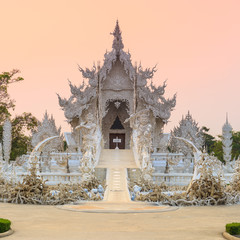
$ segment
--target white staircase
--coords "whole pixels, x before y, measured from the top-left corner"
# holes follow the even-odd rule
[[[133,153],[131,149],[103,149],[101,153],[97,168],[107,168],[107,190],[105,191],[105,195],[104,200],[108,202],[131,202],[130,198],[127,183],[127,168],[138,168],[135,162]]]

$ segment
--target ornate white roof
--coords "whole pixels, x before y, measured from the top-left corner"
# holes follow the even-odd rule
[[[184,117],[181,118],[183,119],[179,122],[179,126],[174,128],[171,134],[176,137],[181,137],[189,140],[199,149],[201,149],[203,145],[204,141],[202,129],[198,128],[198,124],[192,117],[192,116],[188,110],[188,114]],[[175,151],[181,151],[185,154],[189,153],[187,152],[192,152],[188,145],[177,139],[173,138],[172,137],[171,144],[171,148]]]
[[[143,69],[141,65],[138,67],[133,67],[131,60],[131,54],[123,50],[124,46],[120,29],[117,20],[115,28],[112,34],[114,37],[111,51],[105,53],[103,65],[97,69],[95,64],[90,71],[90,68],[82,69],[79,65],[79,69],[82,74],[83,78],[87,79],[87,85],[83,84],[79,87],[73,86],[70,81],[69,83],[72,95],[69,99],[62,98],[58,95],[60,105],[64,111],[66,117],[70,122],[75,117],[81,117],[82,112],[89,107],[93,100],[96,96],[98,87],[101,89],[105,80],[110,72],[116,61],[120,61],[133,86],[135,81],[137,89],[138,98],[142,100],[145,108],[151,109],[155,117],[160,118],[165,122],[169,119],[172,111],[176,104],[176,93],[171,99],[167,99],[163,96],[165,92],[166,82],[161,86],[157,87],[153,85],[152,80],[149,86],[147,86],[149,80],[151,80],[156,71],[156,67]]]
[[[55,136],[59,136],[61,138],[58,138],[49,143],[44,147],[44,151],[49,151],[49,152],[53,150],[60,150],[62,146],[62,142],[61,127],[57,128],[53,116],[49,117],[49,116],[46,110],[42,122],[39,122],[37,131],[33,132],[32,135],[32,139],[31,143],[34,148],[39,142],[40,142],[49,137]]]

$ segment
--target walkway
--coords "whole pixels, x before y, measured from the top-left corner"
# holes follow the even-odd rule
[[[99,162],[96,168],[107,168],[107,188],[105,192],[104,199],[103,201],[93,202],[80,202],[75,205],[69,205],[59,206],[60,209],[64,210],[97,213],[148,213],[155,212],[172,211],[178,209],[178,208],[166,206],[159,206],[158,204],[154,203],[137,202],[131,201],[129,192],[128,188],[127,177],[127,168],[137,168],[134,158],[132,150],[128,149],[121,150],[119,149],[104,149],[101,154]]]
[[[12,220],[12,226],[15,231],[13,235],[6,237],[6,240],[92,240],[148,240],[223,240],[222,234],[226,223],[236,222],[240,222],[240,205],[231,206],[205,207],[185,207],[175,211],[156,213],[118,214],[100,213],[88,213],[72,211],[64,211],[52,206],[20,205],[0,203],[0,217],[7,218]]]

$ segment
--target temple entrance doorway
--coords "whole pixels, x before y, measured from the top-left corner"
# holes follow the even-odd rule
[[[110,133],[109,138],[110,143],[109,141],[109,143],[110,149],[114,149],[118,148],[121,149],[125,149],[125,134],[123,133],[124,134],[116,133]]]
[[[118,146],[119,149],[130,149],[130,142],[132,129],[131,129],[129,121],[125,122],[125,120],[129,118],[129,104],[127,100],[121,100],[117,99],[113,100],[112,99],[107,101],[105,108],[105,115],[102,120],[102,131],[104,143],[104,148],[107,149],[114,149]]]

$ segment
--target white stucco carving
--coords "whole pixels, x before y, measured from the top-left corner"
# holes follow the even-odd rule
[[[50,136],[52,137],[48,137],[39,142],[34,148],[31,153],[28,160],[28,171],[30,172],[32,170],[37,173],[39,173],[40,167],[39,168],[40,164],[39,160],[40,156],[40,155],[47,143],[54,140],[55,139],[60,137],[58,136]]]
[[[71,132],[64,132],[64,135],[68,148],[69,151],[75,152],[77,148],[78,147],[73,135]]]
[[[0,173],[1,171],[2,166],[3,168],[3,154],[2,147],[2,143],[0,143]]]
[[[181,137],[189,140],[199,149],[201,149],[203,145],[204,140],[202,131],[198,126],[198,125],[194,119],[193,121],[193,119],[189,112],[188,113],[185,117],[181,118],[183,119],[179,122],[179,126],[174,128],[171,134],[176,137]],[[172,138],[171,141],[170,146],[172,150],[178,152],[182,152],[186,155],[192,152],[188,145],[181,141],[175,138]]]
[[[164,133],[162,134],[161,135],[161,136],[159,140],[159,147],[158,151],[161,152],[165,153],[170,151],[168,151],[168,146],[171,136],[171,134],[169,133]]]
[[[138,111],[146,108],[151,110],[155,118],[160,118],[164,124],[166,123],[170,117],[172,111],[176,104],[176,94],[171,99],[167,99],[164,97],[166,82],[163,83],[163,85],[158,87],[154,86],[152,82],[147,85],[148,81],[151,80],[157,67],[143,69],[142,66],[137,67],[133,67],[130,53],[123,50],[124,44],[123,46],[122,35],[117,21],[113,34],[114,38],[113,40],[112,51],[105,53],[103,65],[97,69],[93,66],[92,70],[86,68],[85,70],[80,67],[79,68],[83,76],[87,81],[86,85],[82,84],[79,88],[69,83],[72,95],[68,100],[58,96],[60,105],[64,111],[66,117],[72,125],[74,119],[81,119],[84,111],[90,111],[89,107],[96,103],[93,99],[98,99],[98,103],[102,106],[95,107],[95,112],[100,110],[99,115],[102,119],[107,114],[105,106],[110,99],[121,100],[126,99],[129,103],[129,114],[134,113],[134,101],[138,103]],[[136,95],[137,100],[133,100]]]
[[[134,135],[133,144],[140,164],[140,168],[142,173],[142,177],[146,180],[151,181],[152,179],[152,173],[154,169],[153,169],[151,160],[152,146],[152,126],[150,122],[149,110],[145,109],[135,114],[132,114],[129,119],[125,120],[127,121],[131,120],[131,125],[135,133]]]
[[[223,157],[226,164],[230,162],[231,160],[232,143],[232,128],[228,121],[228,117],[226,117],[226,121],[222,128],[222,133],[223,141],[222,139],[223,146],[223,150],[224,154]]]
[[[109,111],[110,107],[110,103],[112,102],[116,108],[117,109],[119,109],[121,104],[122,103],[126,103],[126,111],[129,115],[130,113],[130,105],[128,100],[126,99],[121,99],[117,97],[118,98],[112,99],[108,99],[106,102],[105,110],[103,116],[104,117],[106,116]]]
[[[10,158],[11,149],[12,135],[11,130],[12,132],[12,127],[11,123],[9,119],[8,119],[4,122],[3,129],[3,150],[4,156],[3,154],[4,158],[5,164],[8,165]]]
[[[84,182],[85,181],[90,180],[93,176],[94,170],[96,163],[96,157],[99,137],[101,138],[97,130],[97,125],[94,121],[94,117],[93,114],[89,113],[88,114],[86,118],[86,121],[81,123],[80,125],[76,127],[76,131],[78,128],[82,133],[83,138],[82,145],[82,151],[83,155],[80,166],[80,170],[82,174],[82,178]]]
[[[59,138],[57,138],[47,144],[43,149],[44,152],[50,152],[55,151],[62,150],[62,145],[63,137],[61,134],[61,127],[57,128],[53,116],[49,117],[49,116],[46,111],[44,115],[43,121],[38,123],[38,127],[37,131],[33,132],[32,135],[32,140],[31,142],[33,147],[37,146],[38,143],[49,137],[55,136],[59,136]]]

